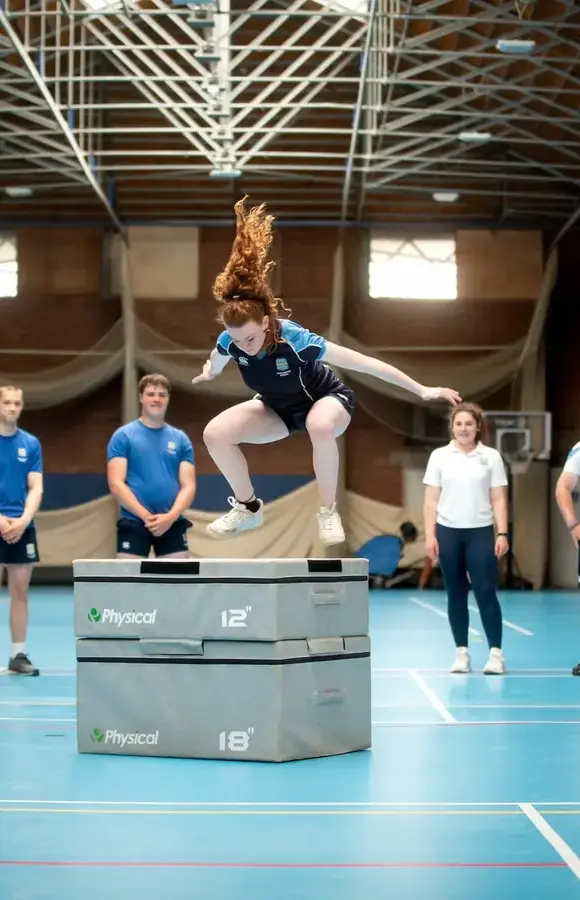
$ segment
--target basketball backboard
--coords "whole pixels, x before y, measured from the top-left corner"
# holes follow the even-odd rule
[[[486,411],[485,416],[489,433],[488,443],[497,449],[515,474],[524,472],[532,460],[549,460],[551,455],[552,439],[552,429],[551,414],[546,411],[528,412],[530,411]]]

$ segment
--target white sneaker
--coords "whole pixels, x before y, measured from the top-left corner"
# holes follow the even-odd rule
[[[345,534],[342,525],[340,516],[336,509],[336,504],[333,504],[332,508],[321,507],[317,515],[319,530],[319,536],[322,543],[327,545],[339,544],[345,542]]]
[[[484,674],[500,675],[505,674],[506,670],[505,660],[502,651],[497,648],[491,648],[488,660],[483,670]]]
[[[471,672],[471,664],[470,655],[468,649],[464,647],[457,648],[456,656],[453,664],[450,670],[451,673],[460,674],[466,674]]]
[[[212,536],[222,538],[230,538],[242,532],[260,528],[263,524],[263,501],[259,500],[260,506],[258,512],[252,512],[245,506],[236,501],[234,497],[229,497],[228,501],[232,507],[232,509],[208,525],[207,530]]]

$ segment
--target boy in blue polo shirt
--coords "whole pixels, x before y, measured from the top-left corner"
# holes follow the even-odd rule
[[[39,671],[31,662],[26,653],[25,646],[28,623],[28,595],[33,566],[39,559],[34,517],[40,507],[43,491],[43,471],[42,448],[36,437],[18,427],[18,421],[23,408],[23,393],[18,387],[4,385],[0,390],[0,584],[4,567],[6,567],[10,600],[10,625],[12,641],[12,651],[8,665],[8,672],[25,675],[38,675]]]
[[[148,557],[152,549],[156,557],[189,557],[187,531],[191,523],[183,514],[192,505],[196,489],[193,444],[183,431],[167,424],[165,417],[170,397],[170,382],[161,374],[150,374],[143,377],[138,385],[142,416],[116,430],[109,442],[107,450],[107,470],[110,490],[120,503],[120,517],[117,524],[117,556],[121,558]]]

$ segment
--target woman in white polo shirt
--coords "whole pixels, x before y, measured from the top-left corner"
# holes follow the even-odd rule
[[[468,645],[469,612],[468,607],[469,580],[478,605],[490,652],[484,670],[486,674],[504,674],[505,663],[502,651],[502,614],[497,595],[497,560],[508,551],[507,530],[507,477],[501,456],[497,450],[485,444],[486,432],[483,412],[476,404],[460,403],[451,412],[449,425],[451,442],[431,452],[424,478],[425,489],[424,516],[427,555],[435,562],[439,561],[448,597],[448,616],[457,651],[451,672],[466,673],[472,671]],[[494,517],[498,534],[494,533]]]

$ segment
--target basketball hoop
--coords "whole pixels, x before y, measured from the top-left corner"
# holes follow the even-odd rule
[[[513,475],[521,475],[527,472],[530,464],[534,457],[533,451],[523,451],[518,454],[506,455],[506,460]]]
[[[551,413],[544,411],[499,410],[485,413],[489,434],[489,443],[497,449],[513,475],[525,474],[533,460],[546,461],[550,460],[552,431],[551,424]]]

